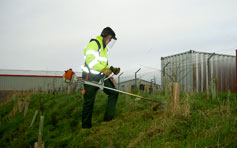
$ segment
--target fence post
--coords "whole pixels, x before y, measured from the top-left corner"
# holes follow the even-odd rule
[[[25,104],[24,117],[25,117],[28,111],[29,104],[29,100],[26,100],[25,103],[27,104]]]
[[[175,113],[179,108],[180,107],[179,104],[179,93],[180,87],[179,83],[173,83],[173,95],[174,109]]]
[[[30,127],[34,124],[36,117],[38,113],[38,110],[36,110],[31,123],[30,126]]]
[[[174,116],[175,114],[179,113],[180,109],[179,99],[180,85],[179,83],[171,83],[170,82],[169,87],[171,94],[170,99],[169,103],[170,101],[170,106]]]
[[[44,116],[40,116],[40,124],[39,129],[38,142],[35,142],[35,148],[44,148],[44,144],[42,140],[43,125],[44,121]]]
[[[216,99],[217,95],[216,94],[216,80],[213,76],[211,82],[211,87],[212,99]]]
[[[22,99],[20,99],[18,103],[18,111],[21,112],[22,112],[24,105],[24,100]]]

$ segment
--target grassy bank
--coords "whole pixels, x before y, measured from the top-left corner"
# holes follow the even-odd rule
[[[43,135],[43,140],[46,147],[102,147],[100,148],[109,147],[114,148],[127,147],[237,147],[237,102],[236,95],[232,94],[229,96],[226,94],[220,94],[219,99],[213,100],[209,99],[205,94],[181,95],[180,102],[181,106],[179,112],[174,115],[169,109],[168,104],[166,109],[151,110],[154,104],[143,101],[134,101],[134,99],[120,94],[117,106],[115,119],[110,122],[103,122],[103,116],[107,99],[104,93],[98,93],[95,101],[93,115],[93,125],[92,129],[86,130],[81,130],[81,113],[83,100],[81,94],[75,94],[68,96],[65,94],[55,94],[57,95],[47,94],[15,95],[0,107],[0,147],[33,147],[38,138],[39,122],[40,119],[38,114],[35,122],[32,127],[29,127],[36,110],[39,110],[39,114],[45,116]],[[29,110],[24,118],[24,108],[19,112],[19,102],[24,102],[25,100],[29,101]],[[153,98],[159,98],[165,102],[166,98],[160,94],[152,94],[154,95],[143,94]]]

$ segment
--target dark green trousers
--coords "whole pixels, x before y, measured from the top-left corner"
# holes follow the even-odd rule
[[[92,118],[92,114],[93,110],[94,102],[96,95],[97,92],[99,88],[97,87],[92,86],[88,85],[85,84],[84,87],[85,92],[84,97],[84,101],[82,113],[82,128],[91,128],[92,126],[91,122]],[[108,98],[106,107],[104,115],[104,121],[109,121],[113,119],[115,112],[116,105],[118,97],[118,93],[107,89],[102,90],[108,95]],[[106,87],[115,88],[113,84],[110,80],[106,80],[104,83],[104,84]]]

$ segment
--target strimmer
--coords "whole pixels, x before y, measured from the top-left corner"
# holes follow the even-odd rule
[[[138,95],[123,91],[116,89],[111,88],[104,86],[104,81],[108,79],[113,76],[113,75],[109,77],[105,78],[105,77],[98,82],[88,81],[81,79],[83,78],[78,78],[76,77],[74,71],[73,73],[71,69],[70,69],[66,71],[65,70],[65,74],[63,76],[65,82],[68,83],[72,84],[75,83],[82,82],[80,83],[84,84],[97,87],[101,89],[101,90],[106,89],[107,89],[124,94],[132,96],[148,101],[156,103],[158,103],[153,106],[153,110],[155,111],[157,110],[159,106],[163,106],[164,104],[163,102],[149,98]]]

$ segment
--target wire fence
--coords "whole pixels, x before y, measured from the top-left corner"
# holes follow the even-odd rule
[[[157,70],[155,71],[153,70],[149,72],[138,72],[137,75],[137,79],[141,79],[147,81],[148,81],[155,84],[161,85],[161,71]],[[134,80],[135,78],[135,72],[134,70],[134,75],[126,75],[125,71],[124,73],[123,76],[120,77],[120,82],[126,82],[124,81]],[[117,76],[115,78],[118,82],[118,76]]]

